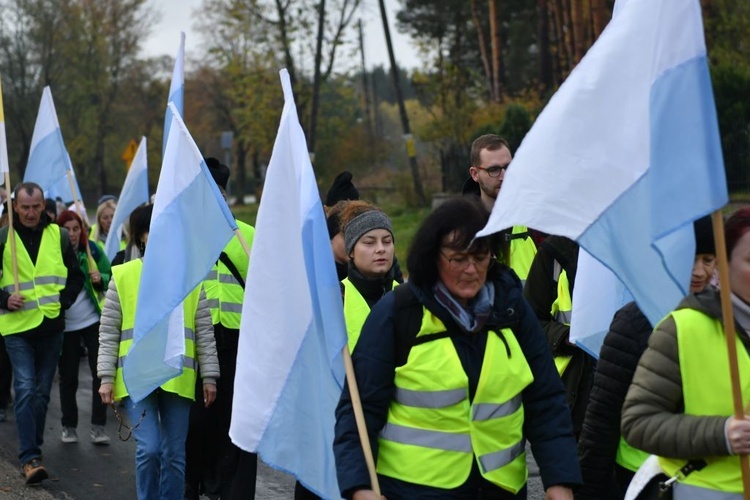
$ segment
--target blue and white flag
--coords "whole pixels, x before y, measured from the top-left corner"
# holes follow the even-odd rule
[[[257,220],[242,312],[230,436],[233,442],[244,450],[258,452],[266,464],[294,475],[303,485],[323,498],[340,498],[332,449],[335,419],[334,412],[343,387],[344,369],[341,350],[347,344],[340,290],[321,202],[304,135],[298,119],[288,73],[282,69],[281,79],[285,100],[279,129],[267,173]]]
[[[47,191],[54,185],[66,177],[69,166],[68,155],[63,139],[50,89],[47,85],[43,90],[40,106],[32,137],[28,161],[23,181],[36,183],[41,186],[43,191]]]
[[[208,170],[202,156],[174,106],[170,103],[173,115],[169,136],[158,183],[141,277],[133,336],[133,344],[124,362],[123,378],[130,397],[137,403],[166,381],[180,374],[183,366],[184,345],[184,318],[181,304],[187,295],[203,281],[237,228],[235,220]]]
[[[654,325],[673,309],[688,291],[695,246],[692,221],[724,206],[728,198],[718,126],[708,67],[699,0],[627,0],[619,9],[601,36],[545,108],[520,147],[508,171],[489,222],[479,235],[486,235],[516,224],[570,237],[617,275],[635,298],[644,313]]]
[[[177,112],[182,118],[184,109],[184,59],[185,33],[181,31],[180,46],[175,61],[169,92],[168,103],[173,102]],[[163,136],[163,144],[162,153],[165,154],[170,129],[173,110],[168,105],[166,109]]]
[[[45,197],[55,199],[60,198],[64,203],[73,204],[76,199],[82,204],[82,198],[80,188],[69,154],[66,151],[67,170],[70,170],[73,180],[73,186],[75,190],[75,196],[71,188],[71,183],[68,178],[67,174],[61,178],[47,189],[45,191]]]
[[[146,139],[144,135],[141,140],[126,177],[124,184],[120,193],[110,229],[105,244],[105,253],[110,261],[112,260],[119,250],[123,231],[123,225],[128,222],[130,214],[139,206],[149,202]]]

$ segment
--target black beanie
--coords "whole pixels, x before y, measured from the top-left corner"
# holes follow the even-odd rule
[[[217,158],[212,157],[204,158],[204,159],[211,175],[218,186],[226,191],[228,181],[230,174],[229,168],[225,165],[221,164]]]
[[[694,229],[696,244],[696,254],[714,254],[716,253],[714,240],[712,220],[710,214],[694,221]]]
[[[359,200],[359,192],[353,184],[352,181],[353,176],[351,172],[344,171],[336,177],[327,194],[325,202],[326,206],[330,207],[343,200]]]

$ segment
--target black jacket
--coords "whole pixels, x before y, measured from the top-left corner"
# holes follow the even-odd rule
[[[80,268],[77,255],[71,244],[67,230],[61,227],[60,231],[62,259],[68,271],[65,287],[61,290],[59,299],[62,311],[56,318],[49,318],[45,317],[40,325],[26,332],[19,333],[19,335],[49,335],[64,332],[64,312],[73,304],[84,285],[85,278]],[[33,228],[28,228],[22,225],[16,216],[13,227],[34,264],[37,258],[42,236],[43,229],[52,223],[46,214],[42,214],[42,218],[37,226]],[[5,248],[8,228],[3,228],[0,232],[0,270],[4,272],[11,272],[2,268],[2,261],[3,251],[11,251]],[[0,290],[0,308],[7,310],[9,295],[8,291]]]
[[[585,499],[612,499],[623,498],[625,492],[621,490],[614,478],[615,460],[620,438],[620,423],[623,404],[640,358],[647,347],[652,326],[634,301],[619,310],[615,316],[603,344],[591,393],[589,405],[587,409],[579,442],[579,454],[584,481],[584,485],[575,497]]]
[[[549,236],[540,246],[532,264],[524,287],[524,296],[534,311],[545,334],[553,356],[573,356],[562,377],[566,390],[567,401],[572,415],[574,431],[576,435],[580,434],[593,378],[594,359],[579,348],[569,344],[570,327],[555,320],[551,315],[551,307],[557,296],[557,285],[558,277],[554,275],[554,262],[557,261],[565,271],[570,285],[570,293],[572,298],[575,281],[579,248],[575,241],[559,236]]]
[[[535,316],[523,298],[520,282],[513,272],[502,266],[496,266],[494,275],[487,278],[494,283],[496,292],[494,310],[484,330],[478,334],[453,337],[453,343],[468,377],[471,396],[479,378],[489,328],[512,328],[534,375],[534,382],[525,389],[522,396],[525,414],[524,433],[529,441],[545,487],[556,485],[579,485],[581,480],[569,414],[565,409],[563,388]],[[395,293],[388,293],[373,308],[365,323],[353,357],[353,361],[373,453],[376,458],[378,451],[378,434],[386,422],[389,405],[393,399],[397,344],[394,328],[396,306]],[[345,385],[336,413],[336,425],[334,446],[339,484],[342,494],[349,497],[356,489],[369,488],[370,481],[359,441],[348,389]],[[407,283],[418,300],[444,322],[449,330],[458,328],[449,313],[434,300],[431,290],[418,288],[412,283]],[[403,492],[403,497],[409,497],[409,492]]]

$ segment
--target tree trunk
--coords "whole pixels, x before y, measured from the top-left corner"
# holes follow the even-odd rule
[[[485,73],[485,80],[490,100],[494,100],[493,93],[493,86],[492,69],[490,61],[489,50],[487,45],[483,28],[477,5],[477,0],[471,0],[471,6],[472,20],[477,33],[479,49]]]
[[[582,59],[584,51],[585,39],[584,33],[585,29],[583,23],[583,11],[582,0],[570,0],[570,15],[572,30],[571,29],[572,34],[571,38],[573,50],[573,60],[571,66],[571,70]]]
[[[489,0],[490,39],[492,56],[491,60],[492,74],[492,81],[493,101],[498,102],[501,100],[502,90],[502,49],[502,39],[501,35],[502,23],[500,16],[499,0]]]
[[[308,148],[311,158],[314,158],[316,138],[316,130],[319,101],[319,96],[321,81],[321,67],[322,50],[325,22],[325,0],[320,0],[319,6],[318,29],[316,44],[313,90],[311,109],[310,124],[308,134]]]
[[[239,204],[244,204],[244,197],[248,190],[247,182],[246,167],[247,148],[242,140],[237,140],[236,143],[235,154],[235,158],[237,169],[236,185],[233,190]]]
[[[604,0],[590,0],[591,4],[592,16],[593,42],[596,41],[606,26],[606,19],[607,17],[605,9],[606,9]]]
[[[561,16],[562,27],[561,32],[563,43],[565,50],[566,64],[563,66],[565,78],[570,73],[575,65],[575,54],[573,44],[572,26],[570,12],[570,0],[560,0],[558,5]]]
[[[553,64],[555,65],[556,84],[560,83],[565,79],[567,65],[565,43],[564,45],[563,25],[560,0],[550,0],[549,4],[553,12],[555,39],[554,44],[556,56],[553,60]]]
[[[542,94],[546,94],[554,87],[552,61],[550,47],[550,19],[548,7],[548,0],[538,0],[538,28],[539,50],[539,76]]]

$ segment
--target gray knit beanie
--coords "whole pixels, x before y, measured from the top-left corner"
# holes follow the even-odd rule
[[[379,210],[370,210],[360,214],[347,223],[344,229],[344,237],[347,254],[351,254],[356,243],[363,235],[372,230],[377,229],[385,229],[393,236],[393,230],[391,222],[387,215],[383,212]]]

